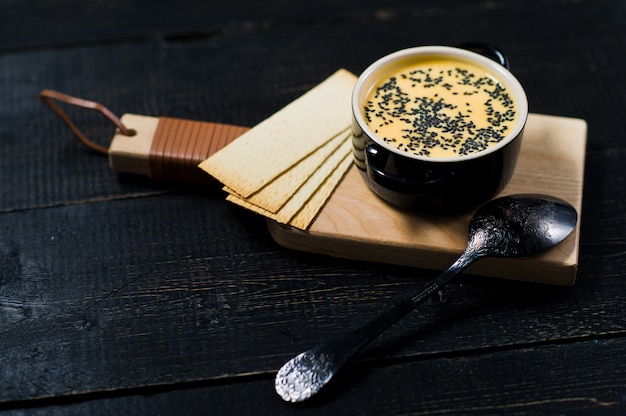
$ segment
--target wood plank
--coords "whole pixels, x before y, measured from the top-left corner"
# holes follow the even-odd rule
[[[16,370],[13,378],[4,380],[5,400],[86,391],[98,391],[106,388],[196,379],[218,379],[227,375],[274,369],[290,355],[362,318],[414,287],[415,274],[426,279],[433,276],[428,272],[347,262],[279,250],[270,242],[261,222],[212,196],[209,203],[200,195],[170,196],[155,204],[153,199],[100,204],[95,201],[74,206],[3,214],[3,248],[14,254],[3,257],[9,267],[17,257],[25,260],[27,278],[3,286],[4,312],[22,323],[5,327],[1,337],[12,342],[3,349]],[[465,294],[480,300],[475,309],[450,316],[441,331],[430,331],[427,345],[404,331],[436,313],[436,306],[417,313],[404,326],[392,329],[385,337],[394,349],[392,355],[399,357],[450,348],[461,351],[473,345],[523,343],[534,340],[555,340],[578,334],[610,333],[623,328],[621,267],[618,247],[612,245],[623,227],[612,200],[612,189],[621,189],[620,176],[605,173],[620,172],[620,152],[592,153],[590,177],[594,196],[584,209],[592,210],[583,244],[582,278],[570,293],[513,285],[490,289],[493,283],[483,283],[488,292],[482,294],[480,285],[466,293],[467,283],[460,283],[448,290],[448,301],[468,306]],[[53,174],[46,182],[54,187],[45,194],[31,196],[38,202],[50,197],[71,201],[71,195],[106,195],[93,169],[79,173],[68,154],[66,161],[40,173]],[[142,358],[130,374],[120,378],[116,368],[128,366],[129,351],[156,344],[161,346],[152,356]],[[200,296],[214,306],[190,318],[194,296]],[[68,246],[55,245],[48,254],[50,239],[63,230],[63,243],[77,239]],[[224,224],[215,230],[208,227],[203,239],[196,239],[197,224]],[[73,170],[78,190],[67,190],[68,178],[55,174]],[[193,291],[193,277],[219,276]],[[498,317],[497,328],[508,328],[493,340],[493,317]],[[605,259],[597,269],[585,268],[591,258]],[[214,317],[227,328],[207,329]],[[39,159],[36,149],[22,152],[32,160]],[[178,333],[180,341],[163,338],[168,331]],[[57,155],[74,147],[72,142],[55,150]],[[277,307],[276,302],[290,290],[289,300]],[[115,344],[112,338],[120,332],[125,344]],[[201,357],[186,354],[195,344]],[[276,350],[277,338],[290,347]],[[35,363],[31,368],[19,367],[19,362]],[[84,253],[78,264],[71,253]],[[480,307],[480,302],[495,302],[490,308]],[[180,370],[184,377],[172,373],[172,367]],[[26,173],[32,168],[20,167],[17,172]],[[76,380],[68,386],[60,382],[67,379]],[[175,327],[174,322],[184,322],[183,328]],[[396,341],[405,334],[402,344],[400,348]],[[20,196],[16,189],[7,195]],[[237,336],[250,331],[248,338]],[[41,376],[47,383],[35,382]],[[188,301],[175,302],[177,296]],[[197,330],[198,317],[202,330]]]
[[[441,270],[448,268],[465,248],[467,240],[467,228],[472,213],[453,216],[428,214],[398,209],[375,196],[368,188],[356,167],[353,167],[310,227],[304,231],[270,221],[268,225],[271,234],[278,243],[289,248],[366,261],[374,261]],[[583,183],[587,126],[583,120],[531,114],[525,131],[516,171],[509,184],[500,195],[535,193],[552,195],[570,202],[580,215],[582,209]],[[540,255],[517,259],[487,258],[471,266],[467,272],[487,276],[566,286],[574,284],[577,273],[580,221],[574,233],[559,246]]]
[[[189,403],[201,403],[200,394],[207,394],[217,413],[256,414],[260,413],[282,415],[292,414],[296,411],[302,414],[360,414],[367,415],[419,413],[425,415],[452,414],[621,414],[626,408],[622,394],[626,386],[626,368],[623,362],[615,363],[611,357],[616,357],[624,347],[624,340],[603,340],[592,339],[569,345],[557,345],[519,351],[495,351],[464,357],[443,357],[426,361],[389,363],[385,366],[351,366],[317,401],[295,408],[280,402],[272,396],[272,380],[172,393],[174,397],[186,396]],[[237,397],[247,397],[242,401],[223,401],[218,397]]]
[[[467,356],[443,356],[427,360],[387,362],[384,366],[366,363],[348,366],[318,398],[301,406],[287,405],[274,394],[271,374],[264,374],[245,377],[233,383],[191,383],[90,395],[41,401],[19,411],[22,416],[37,415],[44,410],[49,414],[168,414],[205,415],[209,409],[211,414],[235,414],[239,415],[346,414],[374,415],[387,414],[411,414],[417,410],[424,415],[457,414],[582,414],[623,414],[626,408],[622,393],[626,387],[626,367],[623,360],[615,360],[626,347],[624,339],[588,339],[564,345],[553,345],[519,350],[483,351]]]
[[[202,42],[225,31],[234,30],[262,30],[269,22],[300,21],[313,23],[321,17],[338,21],[348,18],[357,11],[375,16],[380,6],[354,1],[338,3],[332,0],[321,0],[313,4],[303,3],[295,7],[285,7],[281,2],[267,2],[263,4],[256,2],[235,3],[227,2],[208,3],[191,0],[183,0],[175,4],[165,1],[153,1],[139,5],[130,5],[125,0],[93,0],[88,4],[78,3],[74,0],[60,0],[53,3],[43,0],[30,0],[26,2],[4,2],[0,4],[0,49],[9,49],[45,47],[141,41],[160,38],[167,43]],[[401,7],[404,2],[400,0],[386,2],[386,7]]]
[[[621,118],[626,77],[621,76],[626,57],[621,50],[624,4],[618,1],[596,2],[551,1],[542,4],[542,14],[520,2],[470,4],[454,1],[386,3],[384,10],[364,2],[318,2],[291,8],[275,2],[207,4],[212,13],[190,13],[177,2],[175,10],[158,1],[142,6],[95,0],[91,6],[67,1],[5,1],[0,7],[0,89],[0,120],[2,197],[0,203],[0,350],[2,357],[0,408],[8,414],[127,414],[233,412],[242,414],[341,413],[568,413],[623,413],[625,304],[624,253],[624,145]],[[222,201],[222,195],[116,176],[103,159],[84,150],[36,98],[42,88],[52,88],[102,102],[120,115],[124,111],[253,126],[342,66],[356,73],[377,57],[403,47],[437,43],[452,44],[469,39],[496,40],[510,56],[513,70],[527,89],[532,112],[582,118],[589,122],[579,277],[573,289],[562,289],[466,276],[446,289],[441,302],[433,301],[390,330],[359,357],[336,390],[324,402],[295,409],[284,405],[271,392],[271,372],[294,354],[369,317],[436,275],[433,271],[350,261],[281,249],[268,237],[263,220]],[[108,141],[113,129],[96,117],[81,113],[74,116],[90,137]],[[398,394],[411,382],[408,395]]]
[[[415,21],[392,20],[397,31],[384,35],[388,23],[374,19],[363,27],[335,25],[328,27],[309,26],[222,33],[212,40],[163,46],[158,40],[24,53],[8,53],[0,56],[0,86],[5,93],[0,105],[0,134],[6,154],[0,165],[0,175],[3,179],[3,196],[0,200],[0,212],[32,206],[51,206],[73,201],[167,192],[177,188],[126,177],[120,179],[100,157],[81,147],[64,125],[35,99],[42,88],[51,88],[103,103],[117,114],[131,112],[149,116],[166,116],[252,126],[274,113],[342,66],[357,73],[378,56],[399,48],[415,45]],[[583,117],[590,123],[591,147],[623,146],[617,126],[618,120],[603,121],[621,99],[618,91],[626,89],[626,79],[611,76],[611,71],[589,72],[588,68],[596,65],[594,55],[579,55],[578,36],[588,36],[584,41],[604,45],[601,33],[582,30],[554,54],[553,42],[562,41],[562,34],[546,43],[510,45],[505,38],[503,46],[513,58],[513,70],[525,84],[533,112]],[[98,115],[79,111],[71,115],[90,138],[107,144],[115,130]],[[435,33],[421,33],[425,42],[455,43],[449,32],[442,29],[445,16],[435,13],[433,24]],[[561,88],[549,78],[576,79],[583,73],[590,82],[580,82],[571,88]],[[619,66],[625,58],[607,50],[607,59]],[[308,45],[309,58],[298,60],[303,42]],[[352,47],[363,38],[369,43],[367,50]],[[476,37],[491,38],[489,31],[475,33]],[[486,16],[472,15],[480,21],[486,21]],[[417,22],[427,22],[426,17],[417,17]],[[499,11],[498,17],[506,17],[505,11]],[[611,24],[611,15],[602,16]]]
[[[488,25],[476,25],[475,22],[509,21],[518,22],[524,18],[533,22],[544,31],[549,31],[551,36],[542,36],[543,40],[571,39],[580,45],[581,40],[589,39],[584,35],[594,33],[600,37],[619,32],[620,21],[613,9],[620,7],[581,7],[566,0],[559,0],[542,5],[545,12],[539,15],[529,14],[524,6],[513,1],[505,1],[497,9],[488,4],[460,4],[453,0],[443,0],[419,5],[401,0],[388,0],[384,5],[354,0],[343,1],[323,0],[314,3],[302,3],[295,7],[286,7],[280,2],[228,2],[208,3],[191,0],[184,0],[175,4],[161,0],[131,6],[124,0],[95,0],[87,4],[69,0],[51,2],[44,0],[31,0],[24,2],[2,2],[0,8],[0,49],[11,50],[46,47],[140,41],[159,37],[170,43],[202,42],[229,30],[250,31],[262,31],[270,25],[284,26],[285,22],[296,22],[301,26],[316,26],[324,28],[334,25],[355,26],[362,30],[373,24],[390,26],[386,36],[398,36],[407,35],[396,25],[419,21],[420,25],[416,28],[421,39],[445,38],[447,30],[441,25],[447,23],[457,27],[457,33],[446,35],[457,41],[471,39],[499,39],[503,42],[516,44],[517,32],[504,32]],[[552,18],[558,12],[569,17],[568,24],[579,29],[574,33],[558,30]],[[589,25],[595,21],[603,21],[604,25]],[[377,37],[385,36],[385,32],[378,32]],[[479,30],[490,35],[486,38]],[[415,43],[415,35],[410,35]]]
[[[0,374],[0,402],[198,381],[236,378],[240,375],[272,372],[292,355],[373,316],[434,276],[432,272],[401,267],[371,265],[282,250],[273,243],[260,219],[215,197],[173,195],[164,197],[112,201],[3,214],[1,239],[2,281],[0,288],[2,354],[5,371]],[[360,360],[426,356],[444,353],[464,354],[479,348],[554,342],[620,333],[626,326],[622,305],[625,301],[624,281],[617,272],[624,265],[613,261],[591,269],[581,264],[582,276],[573,290],[466,277],[449,286],[442,302],[432,301],[387,332]],[[599,256],[604,245],[586,246],[585,260]],[[589,235],[590,242],[602,231],[597,229]]]

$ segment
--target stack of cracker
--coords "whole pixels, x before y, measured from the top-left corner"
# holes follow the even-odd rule
[[[201,163],[199,167],[221,182],[228,193],[227,200],[277,221],[304,230],[311,224],[352,163],[350,135],[351,113],[351,95],[357,77],[345,70],[340,70],[320,84],[247,132]]]

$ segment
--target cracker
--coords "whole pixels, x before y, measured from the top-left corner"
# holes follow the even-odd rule
[[[344,140],[340,147],[328,157],[328,158],[298,190],[293,196],[277,213],[276,220],[282,223],[289,223],[296,213],[300,211],[310,198],[329,177],[345,157],[352,153],[352,143],[348,140]],[[344,138],[349,138],[349,135]]]
[[[348,133],[342,142],[341,146],[326,159],[313,174],[287,202],[281,209],[274,213],[253,204],[241,197],[233,194],[228,195],[227,200],[255,212],[281,223],[287,224],[301,212],[305,212],[299,216],[297,228],[305,229],[322,207],[334,188],[338,183],[349,166],[345,166],[346,160],[351,162],[352,158],[351,144]]]
[[[351,114],[350,100],[353,88],[356,82],[356,76],[342,69],[273,115],[268,118],[210,157],[198,166],[246,199],[279,176],[341,132],[350,126]]]
[[[249,203],[253,204],[273,213],[275,213],[285,205],[303,185],[319,168],[349,137],[349,132],[343,131],[310,155],[303,159],[294,166],[252,195],[246,199]]]
[[[295,216],[290,220],[288,224],[294,227],[302,230],[306,230],[316,217],[332,194],[336,187],[352,164],[353,160],[352,154],[348,154],[344,158],[318,190],[313,194],[309,200]]]

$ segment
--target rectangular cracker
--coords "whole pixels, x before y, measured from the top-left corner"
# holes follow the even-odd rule
[[[351,161],[352,155],[351,144],[348,133],[341,145],[314,173],[279,211],[274,213],[257,206],[238,196],[233,194],[228,195],[227,200],[257,213],[284,224],[290,224],[291,220],[300,212],[305,210],[304,214],[299,217],[296,227],[304,230],[308,226],[322,207],[334,188],[338,184],[349,165],[345,166],[345,160]]]
[[[247,198],[293,166],[349,126],[351,121],[351,94],[356,81],[356,76],[345,70],[341,69],[317,86],[247,132],[199,165],[204,170],[243,197]]]
[[[279,176],[245,200],[250,203],[273,213],[277,213],[294,195],[320,167],[345,141],[349,139],[349,131],[346,129],[319,148],[313,153],[303,159],[290,169]],[[235,191],[233,190],[227,189],[227,191]]]
[[[288,225],[298,229],[305,230],[309,227],[332,194],[337,186],[353,163],[353,156],[350,152],[344,158],[322,185],[311,197],[298,213],[289,221]]]

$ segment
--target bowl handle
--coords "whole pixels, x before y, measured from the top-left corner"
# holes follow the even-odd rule
[[[400,177],[390,172],[387,165],[390,157],[390,152],[373,143],[367,145],[365,149],[366,167],[367,173],[370,179],[379,185],[391,191],[409,195],[425,195],[433,192],[433,187],[447,179],[450,175],[442,175],[435,178],[424,178],[424,180],[417,180]]]
[[[510,69],[510,66],[508,58],[505,55],[499,48],[493,45],[488,43],[476,42],[467,42],[458,45],[458,47],[464,49],[480,54],[497,62],[501,65],[507,69]]]

